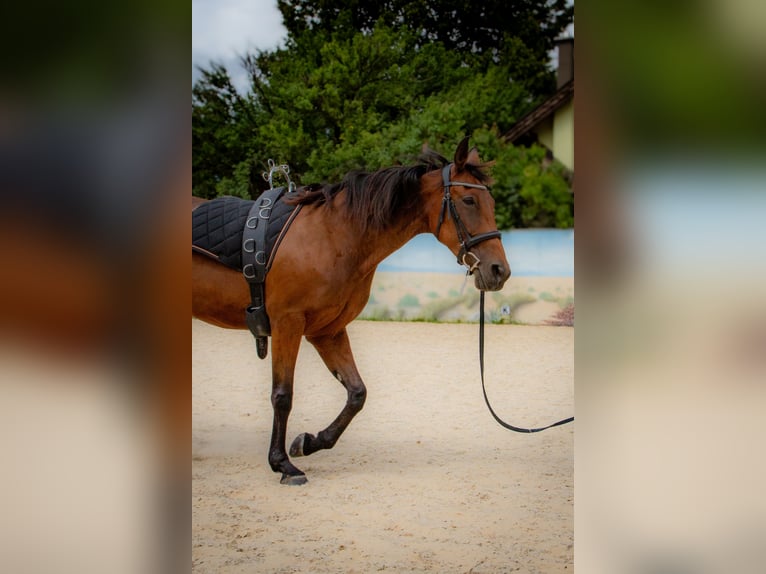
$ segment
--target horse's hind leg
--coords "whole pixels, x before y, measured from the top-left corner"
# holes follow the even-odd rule
[[[283,473],[280,482],[284,484],[296,485],[303,484],[307,481],[305,474],[291,463],[286,451],[286,437],[287,421],[292,407],[294,370],[303,329],[303,323],[298,321],[282,320],[272,324],[272,389],[271,400],[274,413],[272,434],[268,458],[272,470]]]
[[[331,424],[315,436],[308,433],[304,433],[298,436],[293,442],[290,449],[290,455],[295,456],[309,455],[318,450],[332,448],[356,414],[362,409],[366,398],[366,388],[356,368],[345,328],[335,336],[317,337],[308,339],[316,348],[328,368],[347,390],[347,401],[341,412]]]

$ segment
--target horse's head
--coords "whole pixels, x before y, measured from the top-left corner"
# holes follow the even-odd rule
[[[476,148],[468,149],[468,138],[464,138],[457,147],[453,161],[442,169],[439,183],[442,193],[438,213],[432,213],[429,219],[433,220],[429,228],[434,230],[437,239],[452,251],[459,263],[467,267],[469,274],[474,274],[476,287],[481,290],[496,291],[501,289],[511,273],[494,217],[495,202],[487,188],[488,176],[481,170],[482,164]]]

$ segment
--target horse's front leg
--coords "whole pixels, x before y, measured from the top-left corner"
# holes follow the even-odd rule
[[[272,322],[272,389],[271,400],[273,408],[273,426],[268,459],[272,470],[282,473],[281,484],[299,485],[307,482],[305,474],[291,463],[286,451],[286,436],[287,422],[292,406],[294,370],[303,330],[303,320],[295,319],[283,319]]]
[[[338,416],[330,425],[315,436],[308,433],[300,434],[293,442],[290,449],[291,456],[302,456],[311,454],[319,450],[332,448],[356,414],[362,409],[366,398],[366,388],[357,370],[351,350],[347,333],[345,329],[334,336],[317,337],[307,338],[317,350],[328,368],[347,390],[347,402]]]

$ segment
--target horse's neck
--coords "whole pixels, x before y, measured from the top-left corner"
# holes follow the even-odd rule
[[[362,260],[358,268],[364,273],[374,270],[383,260],[402,247],[411,239],[417,235],[428,231],[427,219],[420,213],[412,213],[410,216],[388,229],[382,231],[372,232],[362,239]]]
[[[343,190],[335,200],[340,204],[334,209],[318,211],[319,216],[327,218],[322,224],[328,229],[347,229],[351,236],[344,233],[327,235],[335,238],[337,251],[352,255],[345,260],[350,269],[365,276],[374,271],[383,260],[402,247],[411,239],[418,234],[435,231],[436,219],[441,202],[441,190],[437,193],[421,193],[422,202],[418,207],[402,215],[397,222],[382,230],[368,229],[359,235],[354,235],[353,227],[348,227],[348,221],[344,219],[338,220],[344,210],[340,206],[345,199]],[[349,254],[348,249],[352,245],[353,255]]]

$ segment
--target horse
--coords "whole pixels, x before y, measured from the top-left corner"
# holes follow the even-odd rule
[[[280,484],[299,485],[307,482],[306,474],[294,465],[289,457],[304,457],[322,449],[331,449],[366,402],[366,387],[356,367],[346,327],[367,305],[375,270],[384,259],[420,233],[431,233],[466,266],[479,290],[500,291],[511,273],[495,222],[494,201],[487,188],[490,179],[475,147],[469,150],[467,137],[456,148],[453,162],[425,147],[416,165],[384,168],[371,173],[349,172],[340,183],[301,187],[284,200],[302,207],[278,249],[265,281],[266,309],[271,323],[273,426],[267,462],[275,473],[281,473]],[[294,370],[300,343],[304,336],[316,349],[328,369],[347,391],[347,400],[339,415],[318,434],[300,433],[286,450],[287,421],[292,407]],[[199,253],[192,252],[192,316],[223,328],[246,329],[245,310],[251,300],[248,285],[241,273]],[[200,201],[193,199],[193,209]]]

